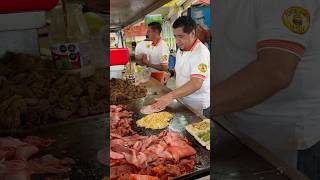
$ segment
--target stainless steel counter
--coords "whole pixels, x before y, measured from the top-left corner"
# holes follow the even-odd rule
[[[231,180],[285,180],[289,179],[296,180],[308,180],[305,176],[297,170],[290,167],[279,159],[270,151],[248,136],[234,128],[223,116],[215,119],[216,121],[213,136],[213,146],[211,154],[213,164],[211,172],[211,176],[213,179],[220,180],[226,179]]]

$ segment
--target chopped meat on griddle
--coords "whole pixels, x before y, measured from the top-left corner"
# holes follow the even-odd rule
[[[110,80],[110,101],[113,105],[114,104],[121,102],[135,99],[145,97],[147,94],[147,89],[144,87],[139,85],[137,86],[133,84],[130,84],[127,80],[117,79],[114,78]]]

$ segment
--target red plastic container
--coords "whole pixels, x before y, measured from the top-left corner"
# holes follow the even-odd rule
[[[127,48],[110,48],[110,65],[126,65],[128,63],[129,59],[129,49]]]
[[[37,11],[48,11],[55,7],[57,4],[59,0],[0,0],[0,13],[16,13],[20,12]]]

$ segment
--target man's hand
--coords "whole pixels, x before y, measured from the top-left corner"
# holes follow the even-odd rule
[[[150,63],[148,60],[147,55],[146,54],[142,54],[142,64],[147,66],[148,67]]]
[[[172,103],[173,99],[174,99],[172,94],[170,93],[169,93],[165,95],[157,99],[156,98],[157,102],[152,105],[151,104],[152,109],[158,110],[160,111],[166,108],[166,107]]]
[[[179,98],[182,97],[187,96],[193,93],[201,88],[204,80],[199,78],[192,77],[190,81],[189,81],[185,84],[169,93],[157,99],[159,100],[154,104],[153,103],[152,108],[154,108],[158,110],[162,110],[170,104],[172,103],[173,99]]]
[[[211,91],[213,98],[213,110],[212,114],[215,116],[221,115],[225,113],[240,111],[254,106],[260,103],[289,86],[293,78],[300,59],[294,54],[278,49],[264,49],[259,52],[257,60],[249,64],[226,80],[214,85]]]

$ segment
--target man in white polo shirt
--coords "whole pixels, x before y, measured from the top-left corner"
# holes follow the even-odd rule
[[[273,153],[293,167],[296,167],[312,179],[320,180],[320,70],[320,15],[319,0],[242,0],[217,0],[214,8],[214,38],[213,85],[211,90],[213,98],[212,112],[214,116],[225,115],[227,122],[253,138],[266,147],[270,149]]]
[[[169,49],[166,43],[162,40],[160,35],[162,30],[161,25],[161,24],[157,22],[153,22],[149,24],[148,25],[148,31],[149,39],[151,40],[151,44],[147,44],[146,52],[143,54],[142,63],[144,65],[148,67],[151,72],[166,71],[167,71],[168,67]]]
[[[149,52],[151,45],[151,41],[149,39],[148,35],[146,35],[146,39],[145,40],[138,43],[135,49],[135,59],[136,63],[139,63],[137,64],[142,65],[142,59],[143,59],[145,54],[149,54]]]
[[[175,67],[176,77],[176,89],[169,93],[159,98],[157,102],[151,106],[156,109],[163,109],[170,104],[174,100],[172,99],[181,98],[184,103],[188,105],[195,110],[200,114],[203,114],[209,117],[210,98],[210,53],[208,49],[200,40],[196,38],[196,23],[190,18],[186,16],[182,16],[177,19],[173,24],[173,29],[174,35],[176,39],[176,43],[179,48],[178,52],[176,54],[176,63]]]

